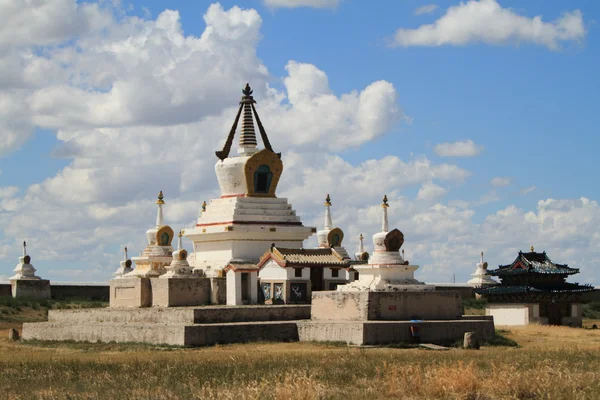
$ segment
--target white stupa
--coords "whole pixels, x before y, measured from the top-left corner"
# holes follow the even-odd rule
[[[166,267],[167,272],[159,277],[160,279],[177,278],[186,278],[201,277],[198,275],[192,275],[192,268],[189,264],[187,260],[188,252],[182,247],[182,240],[183,232],[178,233],[178,246],[177,250],[173,252],[172,257],[172,261],[169,266]]]
[[[346,249],[342,245],[344,234],[342,230],[338,227],[334,227],[332,222],[331,209],[332,204],[330,195],[327,194],[324,205],[325,205],[325,216],[323,229],[319,230],[317,233],[318,248],[332,248],[341,259],[351,259]]]
[[[389,231],[387,210],[389,206],[387,196],[384,196],[382,206],[383,213],[382,224],[382,231],[373,235],[374,251],[368,259],[368,263],[354,265],[355,270],[359,272],[358,280],[346,285],[338,286],[337,290],[342,291],[434,291],[434,286],[426,285],[414,278],[414,272],[418,269],[418,265],[410,265],[400,253],[400,249],[404,242],[404,234],[397,229]]]
[[[476,269],[475,273],[471,274],[472,278],[467,283],[473,286],[478,287],[488,285],[494,285],[498,283],[491,276],[487,274],[488,263],[484,261],[483,257],[485,253],[481,252],[481,257],[480,262],[476,264]]]
[[[124,247],[124,258],[120,263],[120,267],[116,270],[114,274],[115,278],[116,279],[120,278],[134,270],[130,267],[132,266],[132,262],[128,257],[128,251],[127,247]]]
[[[31,257],[27,254],[26,243],[24,240],[23,245],[23,253],[21,257],[19,257],[19,262],[14,269],[15,275],[10,278],[10,280],[40,280],[41,278],[35,275],[36,270],[31,263]]]
[[[274,153],[264,128],[254,106],[255,102],[250,86],[246,84],[235,120],[222,150],[215,153],[219,159],[214,166],[221,193],[220,198],[211,200],[208,204],[203,206],[195,227],[184,231],[184,236],[193,242],[193,254],[189,257],[195,271],[203,271],[209,277],[222,276],[224,268],[232,264],[256,264],[265,251],[274,243],[278,246],[288,248],[302,248],[304,240],[316,232],[315,228],[304,226],[292,207],[285,198],[277,198],[275,193],[283,168],[280,153]],[[240,116],[242,119],[237,157],[230,154]],[[257,146],[257,138],[254,125],[255,119],[264,147],[261,151]]]
[[[158,277],[166,272],[165,267],[171,263],[173,250],[171,243],[173,239],[174,233],[172,228],[164,223],[163,211],[164,201],[163,191],[159,191],[157,203],[158,207],[155,227],[149,229],[146,233],[148,244],[139,257],[132,257],[131,259],[135,264],[135,269],[123,276],[126,277]]]
[[[358,251],[354,254],[356,262],[357,261],[368,261],[369,255],[369,253],[364,250],[364,238],[362,234],[362,232],[359,236],[359,242]]]

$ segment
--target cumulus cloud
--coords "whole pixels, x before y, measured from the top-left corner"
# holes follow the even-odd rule
[[[495,187],[504,187],[509,185],[512,181],[512,179],[507,177],[494,177],[490,182],[491,185]]]
[[[466,140],[464,141],[459,141],[451,143],[446,142],[446,143],[437,144],[434,149],[437,155],[444,157],[471,157],[476,156],[483,151],[483,146],[475,144],[472,140]]]
[[[282,90],[271,88],[268,82],[274,79],[256,54],[262,20],[256,11],[234,7],[227,9],[213,3],[204,14],[206,27],[200,36],[185,35],[181,29],[178,11],[164,11],[155,19],[123,18],[73,41],[50,47],[19,60],[27,74],[14,70],[20,81],[1,93],[11,92],[0,111],[20,117],[32,130],[35,126],[54,130],[61,144],[53,153],[73,160],[54,176],[25,188],[20,195],[14,188],[4,188],[0,206],[1,245],[12,247],[25,236],[29,237],[38,260],[70,263],[84,256],[89,260],[88,276],[72,276],[83,280],[106,279],[119,263],[116,248],[127,244],[134,252],[144,246],[144,232],[154,221],[156,192],[163,189],[167,197],[166,219],[176,229],[193,224],[202,200],[219,196],[214,172],[214,151],[221,147],[233,121],[243,85],[248,81],[253,86],[257,107],[275,150],[283,152],[288,176],[292,179],[295,159],[299,172],[316,164],[309,164],[312,154],[323,159],[327,151],[356,146],[383,134],[403,117],[393,85],[385,81],[377,81],[347,93],[336,94],[330,89],[326,73],[313,65],[294,61],[287,63]],[[436,176],[447,179],[454,174],[465,175],[466,171],[444,164],[432,167]],[[15,150],[16,145],[10,145],[5,151]]]
[[[415,15],[419,15],[428,14],[433,12],[438,9],[438,5],[434,4],[428,4],[430,5],[425,5],[417,8],[415,11]]]
[[[504,8],[495,0],[469,0],[458,5],[450,7],[443,16],[431,24],[421,26],[415,29],[401,28],[396,31],[392,44],[398,46],[422,46],[465,45],[473,43],[483,43],[495,45],[530,43],[546,47],[551,50],[558,50],[562,42],[577,41],[582,40],[586,34],[582,13],[578,10],[567,12],[552,22],[544,22],[541,16],[536,16],[532,18],[520,15],[508,8]]]
[[[335,8],[340,4],[341,0],[263,0],[263,2],[266,6],[274,8],[297,8],[301,7],[322,8]]]
[[[417,200],[429,200],[436,199],[442,196],[447,193],[447,189],[439,186],[431,182],[425,182],[420,188],[417,194]]]

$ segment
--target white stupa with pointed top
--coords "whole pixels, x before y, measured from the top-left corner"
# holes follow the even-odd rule
[[[194,268],[194,273],[203,272],[209,277],[223,276],[223,269],[234,263],[256,263],[272,243],[285,248],[303,248],[303,241],[312,235],[317,229],[304,226],[300,218],[285,198],[278,198],[276,192],[279,180],[283,170],[283,164],[280,153],[274,152],[256,109],[252,90],[248,84],[243,90],[236,117],[222,149],[215,153],[218,159],[215,165],[215,170],[220,190],[220,197],[209,201],[198,214],[196,226],[185,230],[184,236],[193,242],[193,250],[188,259]],[[239,134],[237,155],[232,150],[237,129]],[[258,133],[264,148],[258,148]],[[207,171],[201,171],[205,176]]]
[[[159,191],[157,202],[157,210],[156,223],[154,227],[149,229],[146,234],[148,244],[139,257],[132,257],[131,259],[135,264],[135,269],[126,274],[122,277],[158,277],[166,272],[165,267],[171,263],[173,250],[171,243],[173,239],[174,233],[172,228],[164,223],[163,207],[165,205],[163,192]]]
[[[21,257],[19,257],[19,262],[14,269],[15,275],[10,278],[10,280],[40,280],[41,278],[35,275],[36,270],[31,263],[31,257],[27,253],[27,246],[25,240],[23,243],[23,252]]]
[[[342,245],[344,234],[340,228],[334,227],[332,219],[331,210],[332,203],[331,202],[331,198],[329,194],[327,194],[324,205],[325,205],[325,211],[324,224],[323,228],[317,232],[318,248],[331,248],[343,259],[351,259],[346,249]]]
[[[177,250],[173,252],[172,256],[172,260],[169,266],[166,267],[167,272],[159,277],[160,279],[177,278],[197,278],[201,275],[192,275],[192,269],[187,260],[188,252],[183,248],[182,241],[183,231],[180,231],[178,235],[178,246]]]
[[[483,250],[480,255],[480,262],[476,264],[476,269],[475,273],[471,274],[472,278],[467,283],[471,285],[476,287],[488,285],[493,285],[498,283],[491,276],[487,274],[488,263],[484,261],[484,255]]]
[[[362,232],[359,236],[359,243],[358,250],[355,254],[355,260],[358,261],[367,261],[369,257],[369,253],[364,250],[364,238],[362,234]]]
[[[128,251],[127,247],[124,247],[124,257],[122,261],[120,263],[120,267],[116,270],[114,274],[115,278],[116,279],[120,278],[134,270],[130,267],[132,266],[132,262],[128,257]]]
[[[420,282],[414,278],[414,272],[418,269],[418,265],[410,265],[400,253],[400,249],[404,242],[404,234],[396,228],[389,232],[388,213],[389,206],[387,196],[384,196],[382,204],[382,231],[373,235],[374,252],[368,259],[368,264],[358,264],[353,267],[359,272],[359,279],[349,284],[338,286],[337,290],[342,291],[433,291],[435,287]]]

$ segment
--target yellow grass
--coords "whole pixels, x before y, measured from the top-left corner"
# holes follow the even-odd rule
[[[363,348],[303,343],[265,343],[185,349],[126,344],[38,344],[14,343],[7,340],[8,324],[0,322],[0,398],[18,399],[174,399],[199,398],[242,399],[317,399],[321,398],[368,399],[396,398],[417,399],[600,399],[600,330],[539,326],[501,328],[505,336],[518,342],[521,347],[483,347],[480,351],[456,349],[440,352],[419,349]]]
[[[600,332],[581,329],[532,326],[511,330],[508,336],[520,343],[522,348],[484,348],[479,351],[453,350],[446,352],[381,348],[362,349],[299,343],[234,345],[195,349],[167,349],[157,350],[143,346],[119,345],[61,345],[57,347],[44,347],[6,341],[6,330],[0,332],[0,379],[1,395],[10,398],[151,398],[164,399],[187,398],[287,398],[306,399],[329,398],[381,398],[492,399],[527,398],[568,399],[572,398],[593,399],[600,397]]]

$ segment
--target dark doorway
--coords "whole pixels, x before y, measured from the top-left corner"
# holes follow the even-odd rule
[[[242,299],[242,303],[245,304],[249,304],[250,302],[250,280],[249,273],[241,273],[241,283]]]
[[[548,324],[551,325],[561,325],[562,323],[562,314],[560,305],[555,303],[549,303],[547,304],[548,316]]]
[[[324,269],[316,267],[318,268],[312,268],[310,269],[311,291],[319,291],[323,290],[323,270]]]

